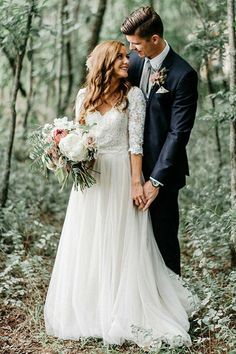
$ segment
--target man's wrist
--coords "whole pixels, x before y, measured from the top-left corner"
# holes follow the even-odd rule
[[[158,188],[163,187],[163,184],[160,182],[151,177],[149,179],[153,187]]]

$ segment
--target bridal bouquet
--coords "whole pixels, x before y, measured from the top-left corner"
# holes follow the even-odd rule
[[[95,135],[91,131],[92,126],[82,125],[69,121],[67,117],[54,119],[54,123],[43,125],[45,126],[35,131],[30,138],[31,151],[30,156],[36,166],[48,176],[49,170],[53,171],[57,177],[62,190],[63,189],[69,176],[71,176],[74,182],[74,186],[77,191],[79,186],[82,191],[87,187],[91,187],[96,182],[95,178],[91,175],[91,169],[97,152],[96,139]]]

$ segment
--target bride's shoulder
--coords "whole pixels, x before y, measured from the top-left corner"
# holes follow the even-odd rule
[[[132,86],[129,91],[127,96],[129,101],[131,100],[135,100],[138,99],[145,100],[144,97],[142,90],[138,87],[136,86]]]
[[[79,89],[79,90],[77,94],[76,99],[83,98],[85,96],[86,88],[83,88]]]

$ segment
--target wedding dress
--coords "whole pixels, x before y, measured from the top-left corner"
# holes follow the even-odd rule
[[[115,107],[103,115],[97,111],[89,113],[86,117],[87,124],[95,124],[93,129],[96,133],[98,148],[98,157],[94,165],[96,184],[83,192],[72,189],[45,304],[44,313],[47,334],[61,338],[77,340],[81,337],[102,337],[105,343],[121,344],[126,340],[131,340],[143,348],[158,345],[163,341],[173,346],[190,345],[191,341],[188,331],[189,327],[188,315],[193,310],[194,304],[192,295],[182,284],[181,279],[165,266],[153,235],[149,213],[140,211],[132,204],[131,193],[130,154],[141,154],[145,112],[145,102],[140,88],[134,87],[128,93],[129,107],[124,111]],[[78,115],[85,93],[85,89],[81,89],[77,97],[76,110]]]

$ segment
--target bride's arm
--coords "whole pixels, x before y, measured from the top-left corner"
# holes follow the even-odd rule
[[[145,203],[146,205],[146,200],[143,192],[142,179],[142,155],[138,154],[131,154],[131,196],[136,206],[138,206],[143,207]]]
[[[146,200],[143,192],[142,181],[142,158],[143,148],[142,150],[143,138],[144,124],[146,104],[142,93],[139,88],[135,87],[136,88],[132,88],[129,94],[129,149],[131,156],[131,188],[132,198],[136,205],[140,207],[140,209],[144,207]]]

